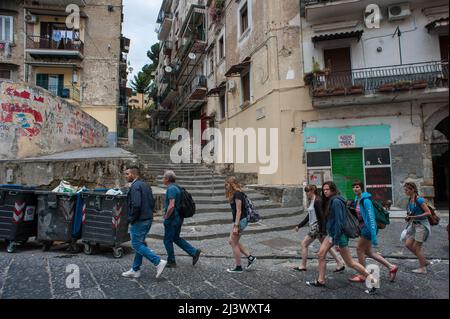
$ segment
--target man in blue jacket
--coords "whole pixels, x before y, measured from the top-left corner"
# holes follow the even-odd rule
[[[151,228],[153,220],[153,215],[155,204],[151,188],[145,182],[140,179],[140,172],[138,166],[131,166],[125,172],[125,177],[128,183],[132,183],[127,196],[128,208],[128,221],[130,225],[131,244],[136,253],[132,268],[128,271],[122,274],[123,277],[130,278],[138,278],[142,275],[140,269],[143,261],[143,257],[147,258],[157,269],[156,278],[159,278],[168,263],[163,260],[147,247],[145,240]]]

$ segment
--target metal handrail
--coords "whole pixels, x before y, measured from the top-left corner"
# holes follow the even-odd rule
[[[58,41],[54,40],[49,37],[34,36],[28,35],[27,38],[27,49],[41,49],[78,51],[83,54],[84,52],[84,43],[80,40],[74,37],[70,38],[62,38]]]
[[[443,87],[448,87],[448,62],[436,61],[428,62],[366,68],[362,68],[336,72],[330,71],[317,72],[313,75],[311,89],[313,95],[319,91],[327,90],[329,92],[335,90],[358,90],[362,93],[370,94],[385,87],[402,88],[414,87],[416,85],[432,88]]]

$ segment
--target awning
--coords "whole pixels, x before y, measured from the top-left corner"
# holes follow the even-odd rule
[[[55,16],[66,17],[71,13],[64,10],[43,9],[38,9],[31,7],[26,7],[24,8],[28,9],[29,13],[35,15]],[[80,17],[85,18],[87,18],[88,17],[84,11],[80,11]]]
[[[428,32],[435,31],[443,31],[445,30],[448,34],[449,18],[450,17],[444,17],[433,21],[425,26],[428,31]]]
[[[313,44],[318,42],[334,40],[339,39],[355,38],[359,41],[361,38],[364,31],[363,30],[360,30],[356,31],[338,33],[328,34],[313,37],[312,40]]]
[[[245,71],[250,67],[251,62],[251,58],[249,57],[247,57],[243,62],[232,66],[226,73],[225,76],[227,77],[231,77],[237,75],[239,75]]]
[[[217,87],[210,90],[207,94],[207,96],[219,95],[224,91],[226,90],[226,83],[225,81],[221,83],[217,86]]]

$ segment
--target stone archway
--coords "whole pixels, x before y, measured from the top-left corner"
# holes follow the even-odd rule
[[[448,209],[449,197],[449,165],[448,167],[449,159],[449,117],[447,117],[439,123],[435,128],[432,135],[431,145],[431,149],[433,168],[433,179],[435,198],[435,203],[439,208]]]

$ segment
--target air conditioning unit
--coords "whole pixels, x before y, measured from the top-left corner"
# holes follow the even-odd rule
[[[227,91],[230,92],[235,92],[236,88],[236,82],[233,80],[228,80],[227,83]]]
[[[28,14],[25,17],[25,21],[30,24],[36,24],[38,21],[38,17],[36,15]]]
[[[402,3],[400,4],[392,5],[388,7],[388,13],[389,21],[393,21],[402,20],[410,16],[411,15],[410,4],[408,3]]]

